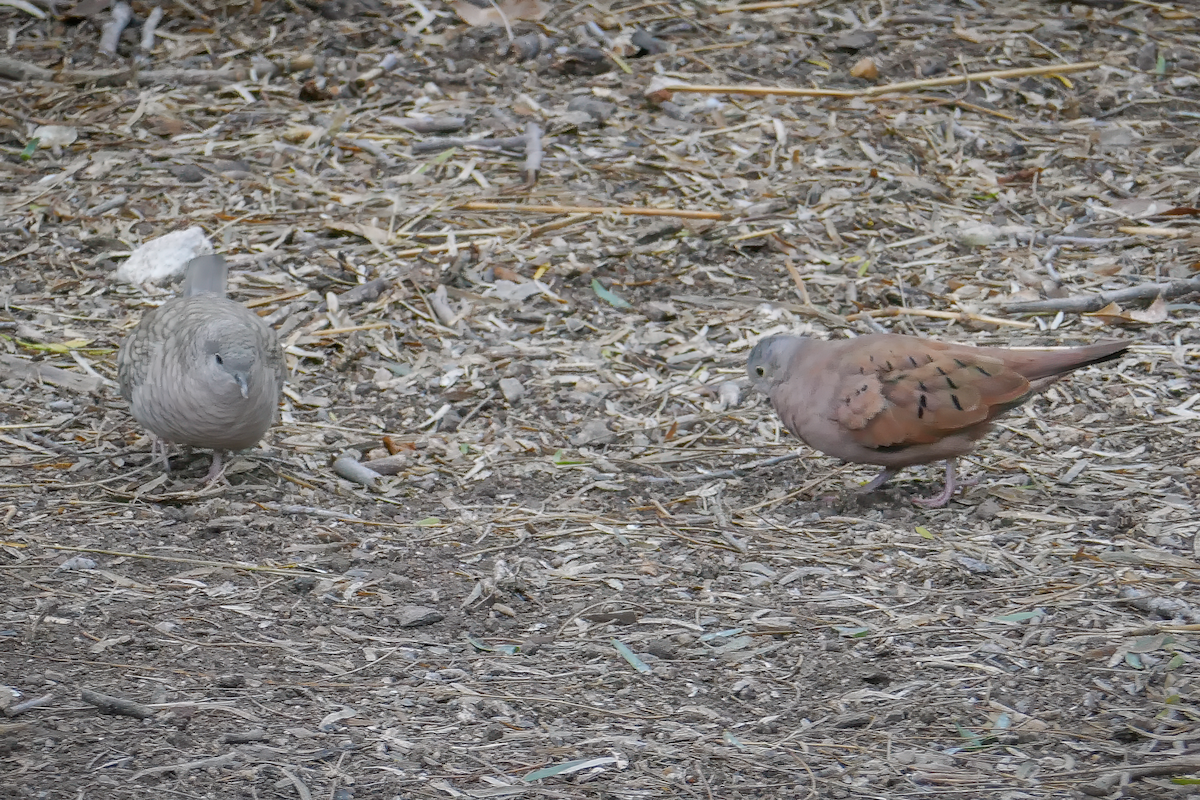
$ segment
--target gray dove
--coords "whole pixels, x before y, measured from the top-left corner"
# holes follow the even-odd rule
[[[189,261],[182,295],[147,313],[122,344],[118,356],[118,379],[121,395],[129,402],[132,415],[154,435],[168,442],[214,449],[213,462],[204,482],[211,483],[221,475],[222,451],[252,448],[275,421],[286,373],[282,349],[275,331],[250,310],[225,296],[227,267],[221,255],[203,255]],[[169,473],[165,444],[161,455]]]
[[[769,397],[785,426],[802,441],[823,453],[855,463],[883,466],[883,472],[863,488],[866,492],[880,487],[903,467],[946,460],[946,489],[934,498],[913,500],[928,507],[946,506],[956,488],[955,463],[987,433],[994,418],[1019,405],[1073,370],[1119,357],[1130,345],[1125,341],[1108,341],[1075,348],[1047,349],[980,348],[894,334],[874,334],[835,342],[796,336],[771,336],[759,341],[749,356],[746,369],[753,385]]]

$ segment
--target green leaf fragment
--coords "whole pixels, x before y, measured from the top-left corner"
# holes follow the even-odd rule
[[[532,771],[524,776],[524,780],[528,782],[558,775],[568,774],[593,767],[605,766],[617,763],[617,757],[608,756],[596,758],[576,760]]]
[[[929,539],[933,539],[934,536],[926,527],[918,525],[915,530],[922,538]]]
[[[20,154],[20,158],[23,160],[29,160],[37,149],[40,143],[40,138],[34,137],[29,141]]]
[[[652,668],[643,662],[630,648],[620,641],[613,639],[612,643],[617,652],[637,671],[644,674],[652,672]]]
[[[603,286],[598,279],[593,278],[591,284],[593,290],[598,297],[616,308],[633,308],[630,303],[612,292]]]
[[[842,635],[851,638],[860,638],[868,635],[873,632],[870,628],[864,627],[854,627],[834,626],[836,631]]]

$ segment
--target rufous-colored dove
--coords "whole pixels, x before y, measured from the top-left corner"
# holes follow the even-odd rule
[[[286,371],[281,347],[276,333],[249,309],[225,296],[227,269],[222,255],[205,255],[190,260],[182,295],[147,313],[122,344],[118,356],[118,379],[121,395],[129,401],[132,414],[150,432],[165,441],[214,449],[213,462],[204,482],[211,482],[221,475],[222,451],[249,448],[257,443],[276,418]],[[169,472],[164,444],[163,461]]]
[[[846,461],[885,467],[863,490],[877,489],[904,467],[946,459],[946,488],[934,498],[913,500],[930,508],[947,505],[957,485],[955,478],[955,459],[971,451],[977,441],[987,433],[992,419],[1015,407],[1074,369],[1119,357],[1130,346],[1125,341],[1111,341],[1073,348],[1028,350],[972,347],[895,334],[874,334],[834,342],[786,335],[766,337],[752,349],[746,368],[753,385],[768,396],[787,429],[812,448]]]

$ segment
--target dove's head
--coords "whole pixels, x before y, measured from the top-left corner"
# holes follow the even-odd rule
[[[202,341],[199,368],[209,384],[219,396],[231,399],[236,395],[244,399],[249,397],[252,377],[258,356],[252,331],[236,325],[224,325],[220,328],[208,330]]]
[[[747,363],[747,373],[754,387],[764,393],[768,393],[787,378],[787,371],[797,352],[806,342],[805,338],[788,335],[775,335],[760,340],[750,353]]]

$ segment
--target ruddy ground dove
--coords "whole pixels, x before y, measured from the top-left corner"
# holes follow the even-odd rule
[[[956,488],[955,459],[970,452],[997,416],[1017,406],[1073,370],[1119,357],[1130,344],[1112,340],[1075,348],[1028,350],[972,347],[895,334],[875,334],[835,342],[788,335],[766,337],[755,345],[746,367],[753,385],[768,396],[786,427],[807,445],[828,455],[852,462],[885,467],[863,490],[877,489],[904,467],[946,459],[945,489],[933,498],[913,500],[931,508],[947,504]]]
[[[275,420],[285,377],[283,353],[276,333],[249,309],[225,296],[227,268],[222,255],[204,255],[189,261],[183,294],[146,314],[122,345],[118,355],[118,378],[121,395],[129,402],[133,416],[153,434],[168,442],[214,449],[213,463],[204,481],[211,482],[221,475],[222,451],[248,448],[256,444]],[[168,469],[164,445],[163,460]]]

